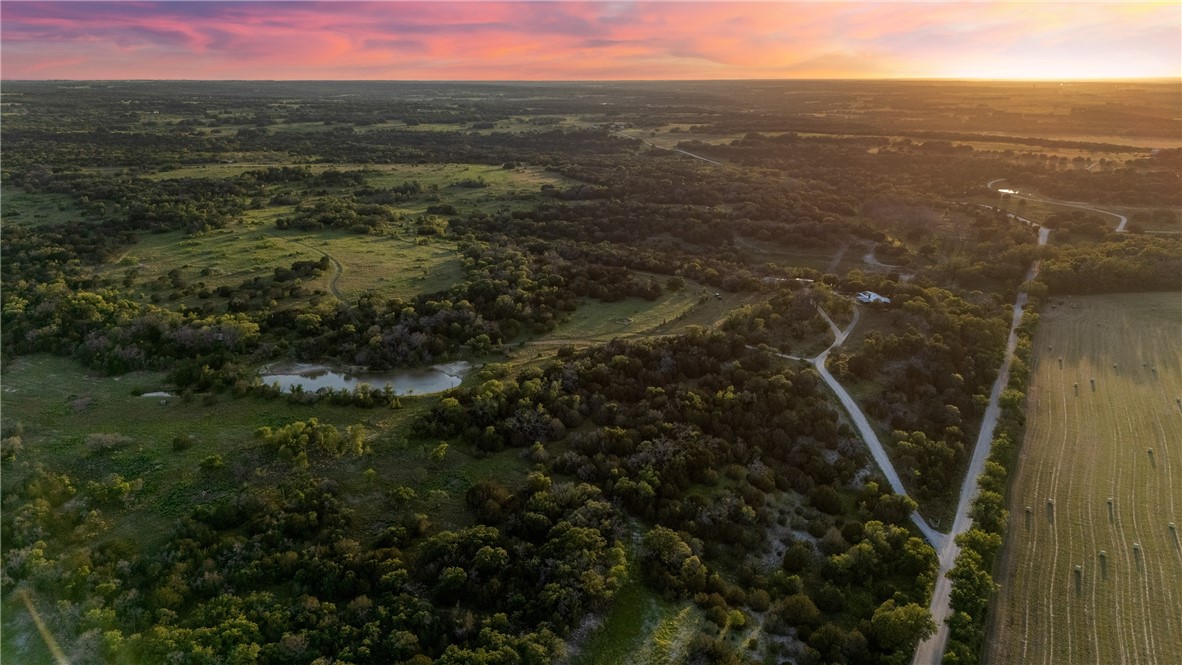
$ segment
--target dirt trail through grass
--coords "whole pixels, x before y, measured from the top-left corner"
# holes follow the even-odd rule
[[[339,290],[338,286],[339,280],[343,272],[343,267],[340,261],[326,251],[299,240],[291,240],[292,243],[298,244],[318,252],[329,259],[332,264],[333,262],[335,268],[335,272],[329,284],[329,288],[333,295],[340,301],[345,302],[346,300]]]
[[[825,272],[831,274],[835,274],[841,261],[849,248],[849,242],[843,243],[826,268]]]

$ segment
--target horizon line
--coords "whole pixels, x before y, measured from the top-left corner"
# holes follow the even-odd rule
[[[400,82],[417,83],[660,83],[683,82],[766,82],[821,81],[879,82],[1012,82],[1019,83],[1112,82],[1173,82],[1182,84],[1182,76],[1168,76],[1082,77],[1052,78],[994,77],[935,77],[913,76],[885,77],[794,77],[772,78],[712,78],[594,79],[426,79],[407,78],[401,79],[336,79],[262,78],[258,79],[238,78],[132,78],[125,79],[111,78],[0,78],[0,83],[12,82],[45,83],[102,83],[125,82],[144,83],[155,82],[288,83],[396,83]]]

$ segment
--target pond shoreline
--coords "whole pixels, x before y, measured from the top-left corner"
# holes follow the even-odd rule
[[[259,373],[261,381],[267,386],[279,382],[281,392],[292,393],[298,385],[303,392],[314,392],[326,388],[334,390],[353,390],[364,384],[369,385],[371,389],[380,391],[389,385],[395,394],[400,396],[421,395],[439,393],[458,386],[471,368],[470,362],[460,360],[419,368],[408,368],[386,371],[372,372],[356,367],[335,367],[323,364],[305,363],[277,363],[261,367]]]

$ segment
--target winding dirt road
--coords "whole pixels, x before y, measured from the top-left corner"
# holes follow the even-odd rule
[[[968,510],[979,492],[978,481],[990,452],[993,436],[1000,414],[1000,396],[1008,382],[1013,355],[1017,344],[1017,330],[1029,295],[1024,291],[1019,293],[1013,306],[1011,326],[1007,342],[1004,361],[993,386],[970,462],[965,474],[952,527],[942,546],[937,548],[939,572],[929,609],[937,628],[935,634],[918,645],[912,665],[940,665],[947,643],[949,631],[946,621],[950,613],[950,595],[952,583],[946,576],[961,551],[954,538],[970,529],[973,523]],[[1026,276],[1027,284],[1037,277],[1041,261],[1036,260],[1031,266]],[[1039,226],[1039,246],[1046,245],[1050,229]],[[1036,226],[1035,222],[1010,214],[1015,218]],[[997,179],[986,185],[992,189],[994,184],[1005,179]]]
[[[870,450],[872,457],[896,494],[906,495],[906,491],[883,446],[865,415],[852,397],[826,368],[826,361],[830,353],[841,346],[859,321],[861,311],[855,307],[853,319],[845,330],[840,329],[824,311],[818,307],[818,311],[829,325],[834,335],[834,342],[820,354],[812,358],[806,358],[781,354],[776,354],[785,358],[811,363],[839,400]],[[930,526],[918,511],[913,511],[910,517],[926,540],[938,551],[943,544],[945,537]]]
[[[1125,233],[1128,220],[1126,216],[1114,212],[1103,210],[1082,202],[1064,201],[1042,197],[1035,197],[1022,194],[1016,190],[1003,192],[1015,198],[1080,209],[1116,218],[1119,222],[1114,232]],[[1006,180],[1006,178],[999,178],[988,182],[986,186],[993,191],[995,184]]]

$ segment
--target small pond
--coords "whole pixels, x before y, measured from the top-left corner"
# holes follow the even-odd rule
[[[361,384],[367,384],[375,390],[382,390],[388,383],[397,395],[420,395],[441,392],[459,385],[470,367],[468,362],[458,361],[424,368],[405,369],[382,372],[359,372],[335,369],[319,365],[299,364],[264,368],[261,378],[264,384],[271,385],[277,382],[283,392],[291,392],[298,384],[306,392],[315,392],[322,388],[353,390]]]

